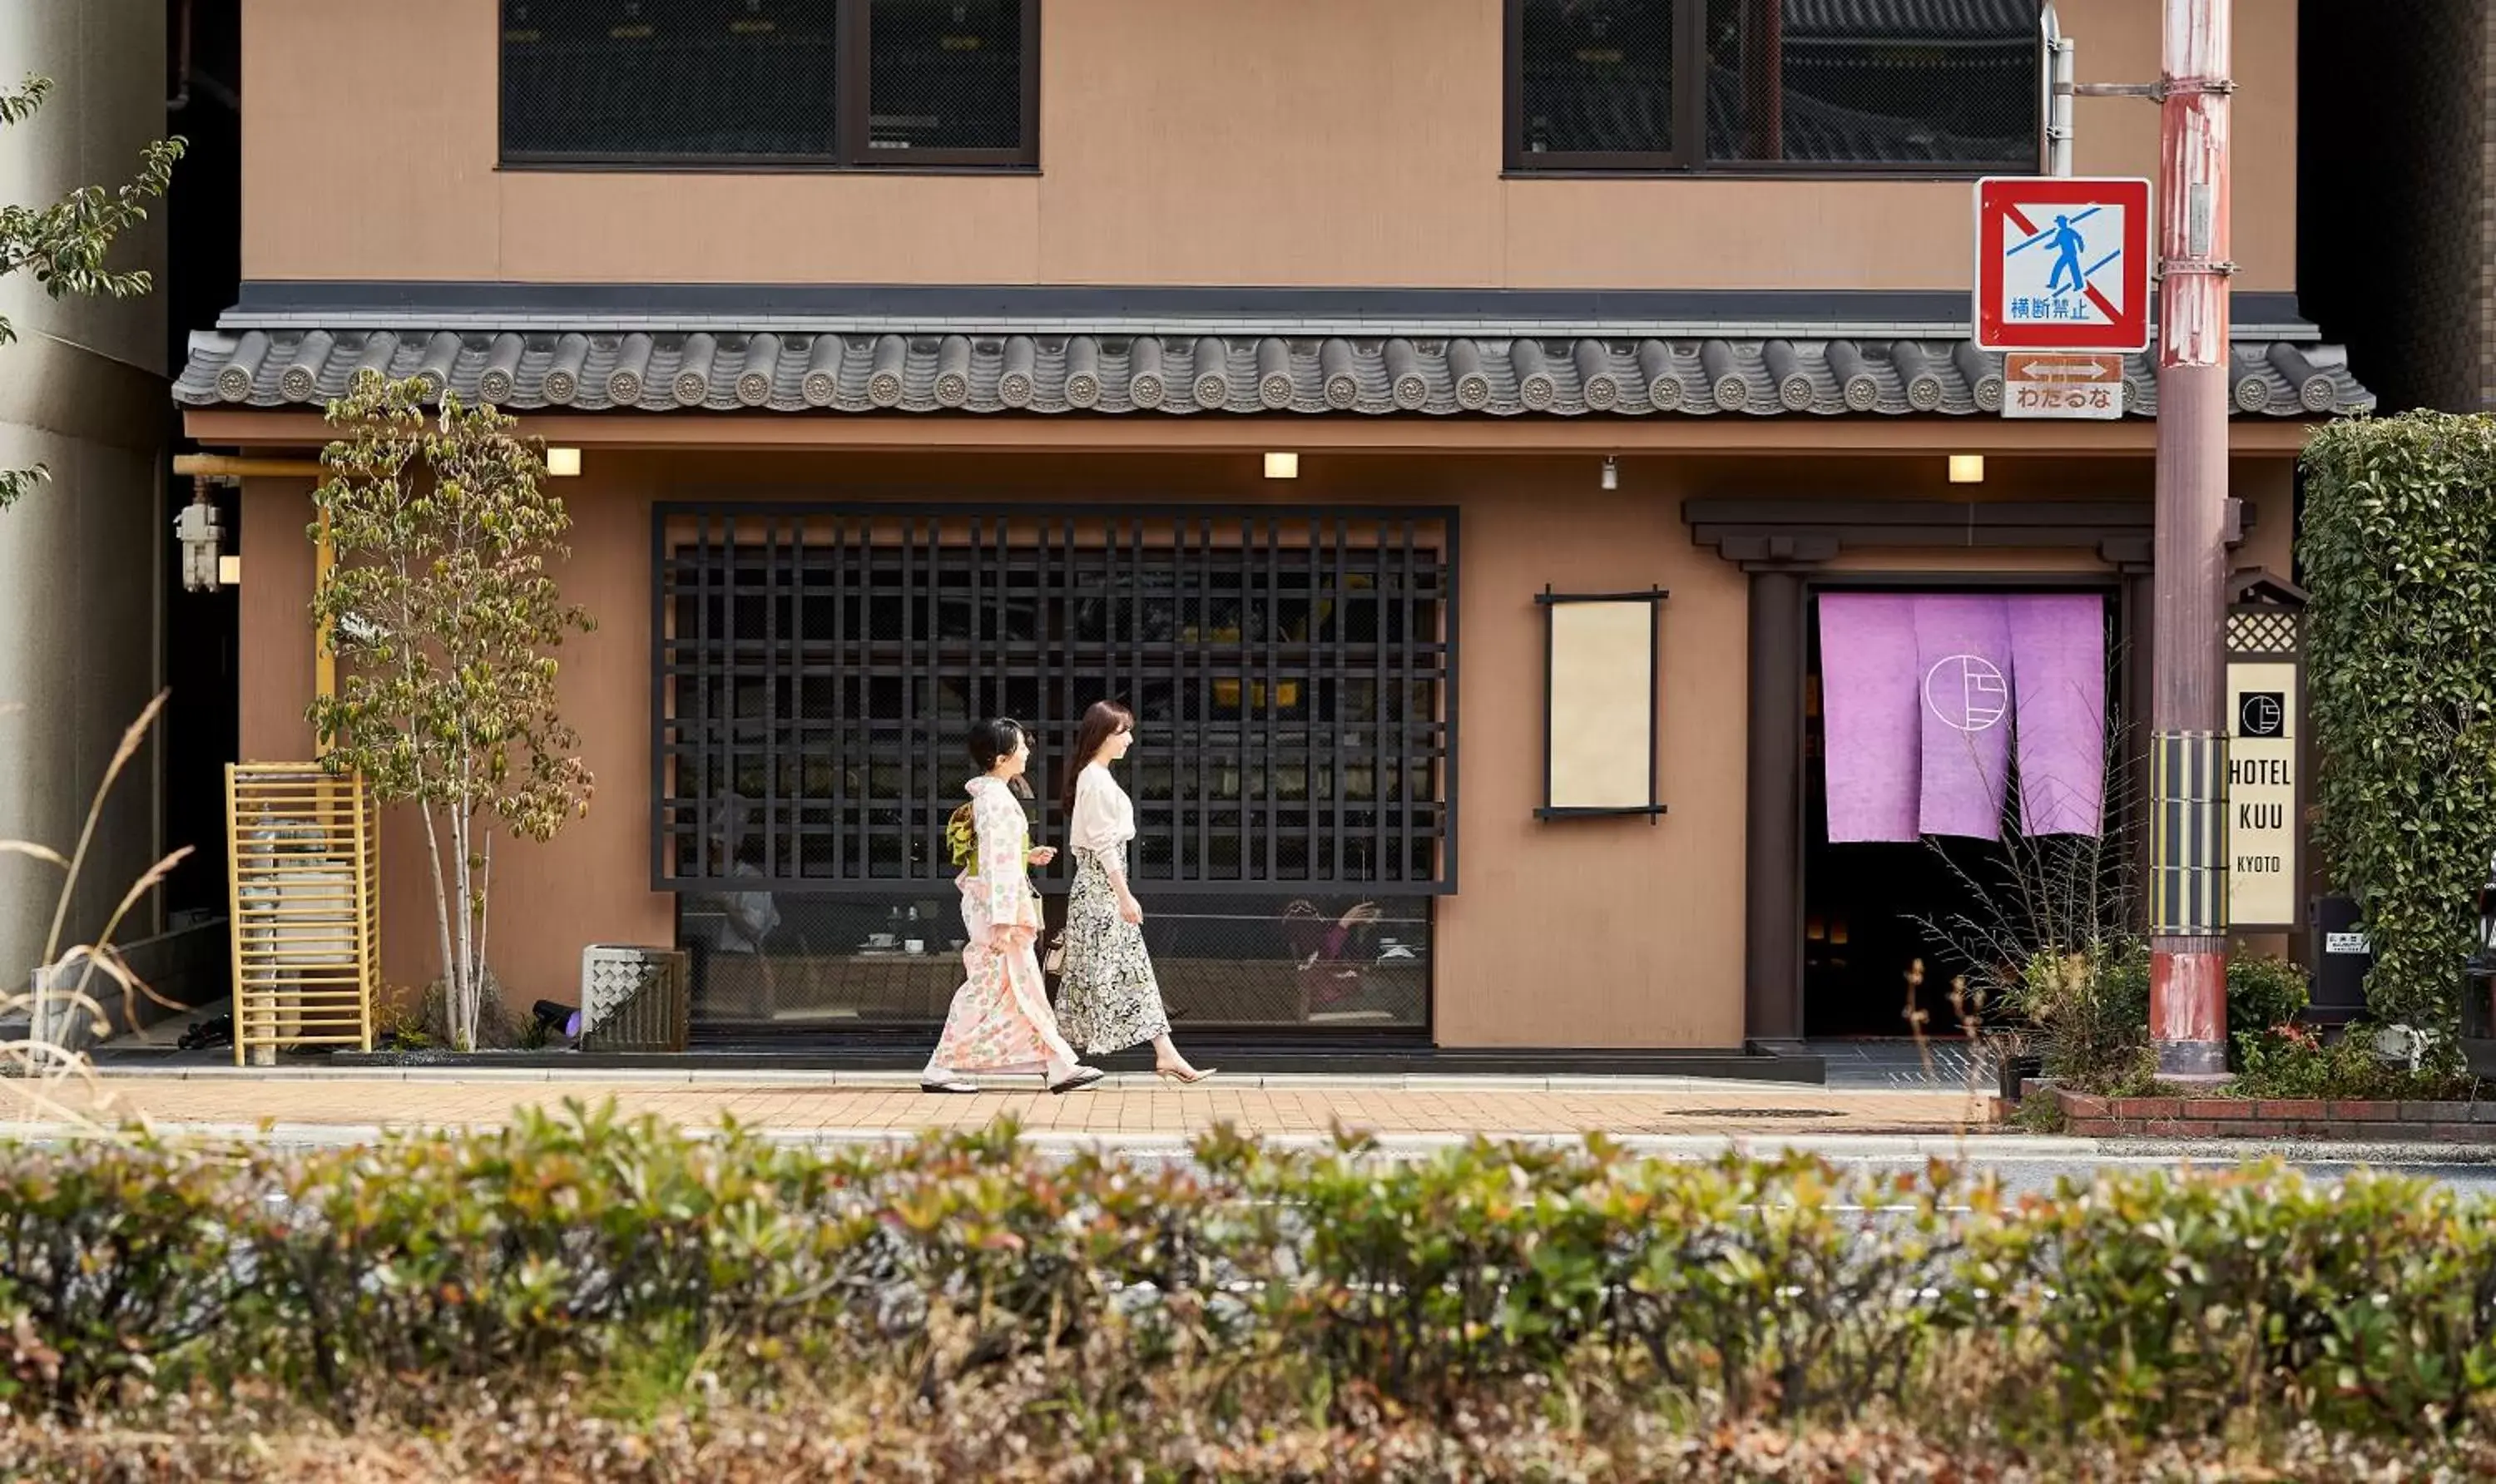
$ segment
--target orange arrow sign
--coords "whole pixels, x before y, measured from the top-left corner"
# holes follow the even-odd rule
[[[2118,381],[2122,374],[2122,356],[2114,354],[2081,353],[2009,353],[2005,361],[2006,382]]]
[[[2055,418],[2116,419],[2124,414],[2123,357],[2118,354],[2078,352],[2011,352],[2005,356],[2003,415],[2012,418]]]

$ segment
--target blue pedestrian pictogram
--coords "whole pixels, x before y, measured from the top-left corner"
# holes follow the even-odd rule
[[[2020,233],[2005,247],[2013,291],[2005,306],[2006,318],[2013,322],[2079,324],[2096,324],[2116,319],[2116,310],[2095,279],[2123,256],[2120,245],[2093,263],[2086,262],[2089,234],[2080,226],[2107,208],[2094,204],[2077,212],[2053,214],[2050,225],[2041,230],[2013,207],[2007,222]],[[2021,261],[2021,254],[2042,246],[2046,252]],[[2049,262],[2042,282],[2033,275]],[[2023,279],[2028,288],[2022,293],[2016,287]],[[2120,235],[2120,215],[2115,232]]]
[[[2086,285],[2080,260],[2085,247],[2085,238],[2077,229],[2072,226],[2067,215],[2056,214],[2051,237],[2057,258],[2047,284],[2048,292],[2060,292],[2068,273],[2070,292],[2077,293]]]

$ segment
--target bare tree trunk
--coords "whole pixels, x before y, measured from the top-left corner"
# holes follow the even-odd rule
[[[490,823],[484,832],[482,851],[483,868],[476,906],[476,952],[481,971],[481,1013],[483,995],[490,989],[487,948],[490,902],[493,832]]]
[[[445,988],[445,1027],[456,1039],[455,1009],[452,998],[453,973],[452,940],[450,909],[438,832],[431,806],[420,804],[419,813],[423,822],[437,916],[437,927]]]
[[[478,1050],[476,1042],[485,986],[483,951],[483,907],[476,875],[479,858],[477,848],[477,805],[474,798],[474,739],[467,735],[462,726],[460,769],[462,808],[461,828],[463,955],[466,961],[463,1007],[467,1022],[470,1051]]]
[[[457,959],[450,990],[456,1029],[456,1049],[468,1053],[476,1050],[478,986],[476,981],[474,948],[474,903],[472,891],[470,848],[471,820],[468,807],[462,804],[452,816],[459,907]]]

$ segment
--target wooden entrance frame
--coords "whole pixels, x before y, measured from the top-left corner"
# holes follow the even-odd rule
[[[2071,574],[2002,572],[1833,571],[1829,565],[1847,550],[1993,550],[2079,549],[2094,552],[2106,570],[2085,575],[2092,585],[2116,587],[2125,654],[2118,706],[2126,717],[2146,716],[2154,597],[2151,578],[2153,507],[2150,501],[1952,503],[1949,502],[1697,498],[1682,507],[1693,540],[1749,574],[1745,889],[1745,1039],[1753,1047],[1795,1049],[1803,1037],[1802,752],[1807,601],[1813,589],[1838,580],[1969,586],[2068,582]],[[2126,761],[2136,797],[2146,798],[2148,757],[2142,735],[2134,735]],[[2252,509],[2231,499],[2225,534],[2231,546],[2238,542]]]

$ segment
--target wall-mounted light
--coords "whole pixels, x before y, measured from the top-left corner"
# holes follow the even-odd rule
[[[1949,456],[1949,479],[1950,483],[1962,484],[1982,483],[1985,478],[1984,457],[1980,454],[1953,454]]]
[[[219,579],[220,585],[226,587],[238,586],[241,580],[242,559],[238,554],[223,554],[218,558]]]
[[[1600,487],[1606,491],[1616,490],[1619,486],[1619,472],[1615,458],[1607,455],[1603,462],[1600,478]]]
[[[581,450],[575,447],[551,447],[546,449],[546,460],[547,474],[551,477],[562,478],[577,477],[581,471]]]
[[[192,502],[178,512],[173,524],[182,554],[182,582],[185,592],[214,592],[219,588],[221,575],[219,549],[223,533],[220,514],[210,497],[206,479],[196,480]]]
[[[1268,451],[1264,454],[1264,476],[1270,479],[1290,479],[1298,478],[1298,453],[1291,451]]]

